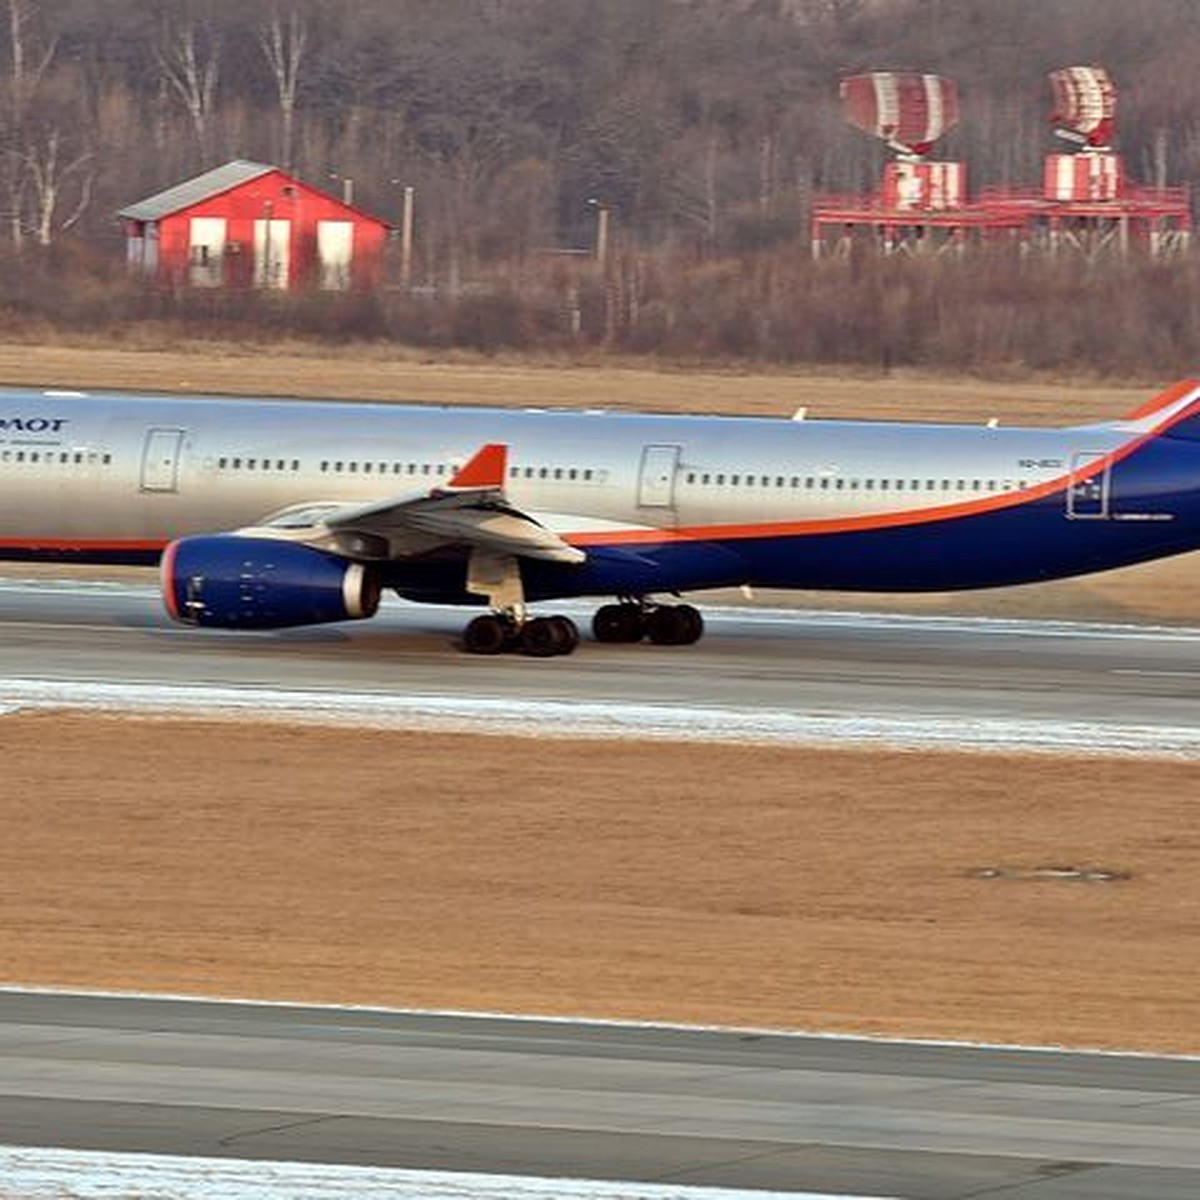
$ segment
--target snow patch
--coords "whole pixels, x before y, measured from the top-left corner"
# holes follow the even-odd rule
[[[869,1200],[865,1197],[831,1197],[827,1194],[736,1190],[729,1189],[476,1174],[301,1163],[0,1147],[0,1194],[7,1200],[126,1200],[133,1196],[167,1200],[335,1200],[346,1198],[388,1200],[760,1200],[786,1196],[792,1200]]]
[[[580,737],[760,744],[885,746],[906,749],[1065,753],[1123,757],[1200,758],[1200,727],[992,717],[964,717],[961,713],[855,714],[618,702],[431,695],[210,684],[170,684],[62,679],[0,679],[0,711],[72,709],[152,715],[239,717],[249,712],[256,718],[339,726],[476,732],[536,737]]]

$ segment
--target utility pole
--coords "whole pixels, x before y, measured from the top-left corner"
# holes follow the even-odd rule
[[[596,209],[596,232],[594,252],[594,256],[602,271],[606,268],[609,254],[610,226],[610,217],[611,209],[609,205],[597,198],[589,198],[588,204]]]
[[[401,240],[400,283],[403,290],[408,290],[411,282],[415,187],[406,184],[403,189],[401,221]]]

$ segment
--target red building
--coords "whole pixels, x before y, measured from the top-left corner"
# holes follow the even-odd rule
[[[126,231],[128,264],[136,271],[173,286],[292,288],[310,286],[331,289],[378,286],[382,278],[383,252],[390,227],[384,222],[269,165],[237,159],[127,207],[118,214]]]

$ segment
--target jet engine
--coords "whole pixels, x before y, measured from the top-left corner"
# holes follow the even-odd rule
[[[161,569],[164,604],[172,619],[194,626],[236,629],[272,629],[370,617],[378,610],[381,588],[377,572],[370,567],[306,545],[287,541],[225,534],[182,538],[170,544],[163,555]]]

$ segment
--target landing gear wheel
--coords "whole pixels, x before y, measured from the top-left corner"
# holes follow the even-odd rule
[[[476,617],[467,625],[463,635],[463,646],[466,651],[473,654],[492,655],[499,654],[510,647],[511,628],[508,622],[501,617],[489,614]]]
[[[699,639],[703,631],[703,619],[699,611],[689,605],[664,605],[652,609],[646,616],[646,635],[651,642],[657,645],[691,645]]]
[[[678,645],[691,645],[700,640],[704,632],[704,621],[701,612],[692,605],[684,604],[678,606],[676,611],[683,628],[683,636]]]
[[[578,634],[573,622],[564,617],[533,618],[525,623],[520,632],[520,649],[525,655],[535,657],[549,657],[571,653],[578,641]]]
[[[559,652],[563,654],[570,654],[578,647],[580,640],[580,634],[575,622],[565,616],[555,615],[546,619],[557,625],[560,631],[564,648]]]
[[[635,604],[609,604],[600,607],[594,615],[592,623],[592,634],[599,643],[633,643],[641,640],[645,633],[643,613],[641,607]]]

